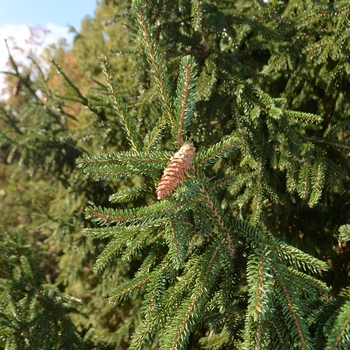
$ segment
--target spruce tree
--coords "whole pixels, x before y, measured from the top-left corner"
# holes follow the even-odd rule
[[[282,2],[240,1],[100,1],[95,19],[85,21],[72,50],[88,84],[84,85],[64,64],[53,63],[65,86],[53,89],[43,73],[37,81],[26,80],[13,62],[14,75],[27,82],[20,96],[29,96],[17,110],[1,105],[1,150],[14,156],[8,160],[18,164],[17,173],[26,182],[32,219],[18,230],[9,227],[2,236],[0,345],[13,350],[27,346],[42,348],[159,349],[347,349],[349,345],[349,323],[350,305],[346,258],[349,236],[349,189],[347,76],[349,47],[347,26],[350,8],[346,1],[331,3],[310,0]],[[50,188],[50,197],[37,193],[34,186]],[[40,100],[39,87],[49,102]],[[26,118],[32,112],[39,124]],[[39,245],[43,247],[38,251],[27,248]],[[77,164],[83,171],[72,167],[78,157]],[[50,279],[44,283],[48,270]]]
[[[109,201],[120,205],[113,208],[93,206],[86,209],[86,216],[103,227],[84,229],[85,236],[110,240],[96,261],[94,269],[99,274],[111,263],[117,270],[116,257],[133,262],[129,280],[110,291],[110,304],[115,304],[142,297],[142,320],[132,337],[130,349],[146,348],[158,343],[161,349],[184,349],[190,347],[260,349],[312,349],[327,344],[326,348],[347,346],[348,319],[344,318],[348,305],[341,310],[330,334],[322,333],[323,306],[322,299],[330,292],[319,274],[327,270],[327,264],[316,257],[325,258],[317,251],[322,244],[315,235],[323,211],[322,204],[328,198],[334,198],[335,181],[346,181],[346,177],[336,179],[328,174],[335,170],[347,171],[328,158],[334,151],[341,160],[347,147],[345,141],[326,139],[329,123],[325,129],[322,106],[318,108],[305,98],[312,88],[301,72],[310,70],[308,53],[314,44],[304,37],[315,31],[331,18],[342,27],[342,16],[348,16],[348,6],[308,8],[298,15],[299,8],[290,14],[293,4],[261,5],[259,16],[253,3],[240,11],[235,10],[231,3],[214,4],[198,2],[165,3],[156,1],[145,4],[137,0],[132,3],[132,10],[138,30],[139,45],[135,50],[146,59],[149,82],[147,93],[141,91],[134,101],[125,100],[119,91],[112,68],[105,56],[100,59],[113,109],[129,143],[129,150],[82,157],[78,162],[86,174],[96,179],[133,178],[136,185],[111,195]],[[183,149],[184,140],[193,142],[196,149],[195,159]],[[153,123],[144,124],[140,117],[140,105],[143,117],[153,115]],[[331,137],[338,138],[343,131],[336,127]],[[301,92],[292,92],[288,85],[300,86]],[[159,188],[169,188],[165,195],[159,195]]]

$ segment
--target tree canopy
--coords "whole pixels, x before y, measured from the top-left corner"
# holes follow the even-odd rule
[[[0,136],[3,215],[0,250],[0,345],[7,349],[303,349],[346,349],[350,346],[349,227],[349,131],[348,72],[350,7],[347,1],[160,1],[104,1],[98,3],[94,18],[85,18],[71,48],[62,42],[47,48],[41,57],[30,56],[30,63],[21,66],[10,54],[7,84],[11,96],[0,104]]]

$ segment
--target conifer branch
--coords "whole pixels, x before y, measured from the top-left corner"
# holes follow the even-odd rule
[[[104,153],[97,155],[87,155],[78,159],[77,161],[79,168],[86,168],[90,166],[98,165],[103,166],[110,164],[122,165],[135,167],[136,169],[137,164],[142,165],[138,168],[143,168],[147,166],[152,164],[153,169],[156,165],[156,169],[160,169],[165,166],[166,162],[168,161],[172,154],[172,153],[164,151],[160,152],[142,152],[127,151],[123,152],[118,152]]]
[[[109,201],[112,203],[124,203],[135,200],[136,199],[144,195],[148,192],[146,187],[134,187],[132,188],[128,188],[122,191],[117,192],[109,196]]]
[[[109,302],[111,305],[115,305],[126,299],[130,298],[134,293],[137,293],[142,289],[146,288],[147,283],[152,279],[154,272],[152,273],[143,275],[136,277],[135,277],[131,280],[119,286],[115,289],[110,292],[109,295]]]
[[[223,141],[220,141],[197,156],[195,162],[196,166],[200,167],[204,167],[210,165],[214,163],[219,159],[230,154],[233,150],[237,149],[239,144],[236,137],[231,137]]]
[[[143,40],[144,50],[151,68],[151,77],[154,79],[155,85],[158,91],[163,112],[171,126],[174,127],[175,123],[171,106],[171,94],[168,79],[165,70],[165,65],[158,51],[146,14],[145,4],[139,0],[134,0],[132,4],[136,17],[137,22],[139,26],[141,37]]]
[[[229,233],[229,229],[226,225],[222,217],[222,216],[211,198],[210,198],[209,194],[203,184],[200,189],[202,195],[205,202],[208,206],[210,210],[211,213],[216,220],[216,222],[219,226],[221,229],[223,233],[224,231],[227,235]]]
[[[212,334],[207,337],[204,337],[200,339],[200,343],[204,349],[218,349],[223,348],[229,344],[231,336],[230,335],[228,329],[227,331],[227,327],[223,327],[222,331],[218,334]]]
[[[234,219],[229,226],[243,238],[248,240],[253,247],[265,245],[270,250],[275,251],[278,257],[287,261],[298,269],[302,268],[306,271],[309,271],[313,273],[319,273],[328,270],[328,267],[326,263],[292,246],[269,235],[263,234],[261,232],[246,221]]]
[[[346,349],[349,343],[350,325],[350,289],[349,287],[341,292],[341,295],[345,300],[344,304],[341,307],[331,328],[329,327],[330,333],[328,337],[326,346],[325,350],[340,349]]]
[[[129,261],[133,256],[139,252],[145,247],[154,243],[158,240],[162,238],[163,232],[152,228],[150,229],[145,229],[140,231],[131,242],[133,243],[126,247],[126,248],[121,256],[122,260]],[[151,234],[156,233],[156,236]]]
[[[230,186],[235,181],[237,177],[236,176],[228,175],[229,176],[225,176],[217,180],[211,182],[209,189],[208,187],[208,192],[213,193],[223,190]]]
[[[162,133],[167,124],[167,119],[163,118],[160,118],[157,122],[150,133],[146,143],[145,142],[144,150],[145,152],[149,152],[155,147],[157,143],[160,139],[162,135]]]
[[[119,235],[119,231],[118,230],[117,231],[115,226],[111,227],[88,228],[84,228],[82,232],[84,236],[90,237],[94,239],[99,239],[112,238],[112,240],[115,236]],[[140,230],[140,226],[135,226],[131,228],[128,229],[133,229],[134,232]]]
[[[159,240],[159,242],[157,242],[150,247],[149,252],[149,253],[145,258],[138,270],[135,274],[135,276],[138,276],[147,273],[155,268],[158,268],[159,264],[159,258],[164,256],[164,246],[165,248],[164,240]],[[160,228],[161,227],[166,224],[166,219],[162,220],[160,220],[156,222],[155,223],[156,228],[155,229],[156,234],[161,231]],[[149,228],[149,224],[145,222],[144,228],[147,229]]]
[[[130,167],[126,166],[120,166],[112,164],[108,164],[103,167],[103,169],[94,167],[95,166],[89,167],[84,169],[84,173],[95,180],[108,180],[118,178],[133,178],[139,175],[139,171]]]
[[[309,271],[313,273],[319,273],[323,271],[327,271],[328,267],[326,263],[307,254],[294,247],[283,242],[279,242],[275,239],[272,239],[273,247],[277,252],[279,256],[288,261],[297,268],[303,268],[305,271]],[[273,248],[269,243],[268,246],[269,248]]]
[[[119,117],[119,121],[125,131],[127,137],[133,150],[137,152],[142,150],[142,143],[137,132],[136,128],[133,124],[131,119],[127,112],[127,110],[123,100],[120,95],[114,75],[112,70],[106,57],[101,55],[99,59],[110,94],[111,93],[113,100],[113,107]]]
[[[150,229],[143,229],[137,226],[138,227],[130,227],[126,229],[122,230],[117,234],[116,228],[113,228],[115,238],[112,239],[106,246],[101,254],[97,258],[94,267],[94,272],[99,273],[103,271],[103,270],[110,261],[118,255],[120,254],[122,248],[130,241],[134,238],[141,236],[140,231],[147,235],[154,230]],[[88,231],[85,231],[84,234],[86,235]]]
[[[164,301],[158,309],[156,313],[146,313],[144,321],[134,334],[132,343],[129,350],[141,350],[146,342],[150,340],[150,336],[155,334],[168,317],[173,316],[173,305],[180,305],[181,300],[186,293],[191,289],[199,267],[199,262],[197,258],[192,260],[196,260],[190,264],[186,264],[185,269],[181,283],[164,293],[162,300]]]
[[[169,254],[167,254],[161,263],[156,267],[157,274],[154,274],[154,278],[148,283],[147,290],[147,294],[145,295],[144,312],[146,316],[154,314],[159,311],[163,307],[161,299],[164,295],[164,293],[166,286],[166,281],[173,272],[172,260]]]
[[[143,222],[149,221],[149,222],[164,218],[169,215],[174,215],[179,213],[184,210],[185,211],[191,209],[200,200],[197,198],[180,202],[165,200],[154,204],[147,207],[143,207],[130,209],[114,210],[109,208],[93,207],[87,207],[85,211],[87,217],[100,224],[110,224],[115,223],[121,225],[139,224]]]
[[[114,177],[121,178],[131,178],[147,174],[154,177],[154,171],[163,169],[170,158],[171,153],[167,152],[143,152],[127,151],[125,152],[119,152],[105,153],[98,155],[87,155],[77,159],[78,167],[83,168],[84,172],[95,179],[110,179]]]
[[[303,291],[304,293],[309,295],[311,297],[312,295],[316,295],[316,292],[319,293],[323,292],[328,293],[329,289],[325,283],[311,276],[299,271],[292,267],[288,267],[288,271],[290,275],[291,276],[286,278],[291,284],[295,284],[298,288],[298,289]]]
[[[318,124],[322,122],[322,117],[319,116],[311,113],[307,113],[298,111],[293,111],[285,109],[283,111],[283,115],[284,115],[291,118],[300,120],[305,122]]]
[[[297,20],[295,22],[296,28],[300,29],[299,30],[315,22],[320,22],[321,19],[325,18],[328,14],[328,12],[320,9],[317,11],[308,11],[304,13],[306,14],[302,16]]]
[[[207,262],[202,268],[201,274],[197,277],[196,285],[190,297],[183,302],[169,329],[170,329],[171,334],[164,339],[164,344],[161,344],[161,348],[172,350],[184,348],[185,345],[189,336],[189,333],[192,329],[196,319],[199,319],[202,310],[205,304],[204,300],[208,298],[211,289],[217,277],[218,277],[217,272],[219,270],[220,250],[222,247],[222,243],[215,242],[206,252],[205,256],[210,257],[209,262],[205,257],[202,263]]]
[[[311,174],[312,186],[311,191],[310,198],[308,203],[311,208],[315,206],[319,201],[322,195],[322,190],[324,186],[325,182],[326,174],[326,165],[322,158],[324,157],[319,157],[319,159],[316,159],[315,163],[312,167]]]
[[[254,20],[257,22],[261,22],[268,17],[273,17],[277,16],[279,12],[283,9],[285,5],[281,2],[277,2],[277,3],[267,7],[268,8],[263,8],[259,14],[259,17],[255,18]]]
[[[342,142],[340,142],[336,140],[332,140],[320,138],[304,136],[302,138],[307,141],[312,141],[310,142],[316,143],[328,145],[333,147],[346,150],[350,150],[350,146]]]
[[[85,105],[87,105],[87,101],[86,97],[82,95],[82,94],[78,88],[69,78],[58,64],[56,61],[52,60],[52,62],[60,76],[61,76],[69,87],[72,92],[73,90],[74,94],[79,98],[75,101],[78,101]]]
[[[344,241],[350,241],[350,225],[348,224],[344,225],[343,225],[339,228],[340,238]]]
[[[299,172],[299,176],[298,180],[297,189],[299,195],[301,199],[307,200],[311,192],[311,171],[312,169],[310,164],[309,163],[305,163],[301,165]]]
[[[225,238],[227,242],[227,249],[229,253],[230,259],[230,266],[232,267],[233,261],[234,263],[235,253],[235,245],[232,239],[231,234],[231,230],[226,224],[220,211],[218,207],[214,202],[209,195],[209,193],[205,187],[203,183],[201,184],[200,191],[201,193],[205,202],[210,209],[211,211],[211,215],[215,216],[216,221],[224,235]]]
[[[191,0],[191,24],[194,30],[196,31],[200,31],[201,29],[201,24],[202,16],[201,5],[200,1],[196,0]]]
[[[192,119],[194,112],[196,100],[197,74],[197,66],[194,60],[191,56],[186,56],[181,59],[180,73],[178,81],[177,86],[175,105],[175,126],[173,130],[173,135],[175,139],[179,144],[183,144],[184,140],[184,135],[188,126]]]
[[[337,318],[337,329],[340,328],[340,329],[336,335],[334,331],[329,335],[327,343],[327,350],[336,349],[340,348],[342,346],[348,347],[348,343],[349,331],[348,331],[350,323],[350,303],[349,303],[343,307],[340,313]],[[341,325],[341,327],[338,326]]]
[[[186,249],[185,251],[184,239],[184,235],[180,233],[183,232],[183,228],[179,225],[171,218],[169,218],[169,226],[168,224],[165,232],[170,254],[172,258],[172,261],[175,267],[179,268],[183,265]]]
[[[304,321],[299,312],[300,311],[295,308],[297,304],[293,296],[293,292],[289,290],[285,280],[277,270],[277,269],[273,268],[274,272],[278,278],[278,280],[284,294],[285,300],[287,304],[285,308],[283,308],[286,320],[289,321],[291,316],[294,325],[297,332],[298,338],[294,340],[299,343],[301,348],[305,348],[307,349],[310,345],[310,336]],[[294,331],[290,334],[295,337],[296,335]]]
[[[268,323],[272,326],[273,332],[277,337],[280,344],[281,344],[282,348],[283,349],[288,350],[288,347],[286,343],[284,334],[283,333],[285,330],[285,326],[278,318],[277,320],[273,319],[271,320],[267,320]]]
[[[268,249],[261,249],[260,252],[256,252],[252,253],[249,259],[248,264],[248,268],[247,273],[249,290],[250,298],[249,302],[253,319],[256,321],[259,319],[258,315],[263,315],[267,313],[269,306],[269,301],[271,297],[271,293],[273,289],[273,279],[271,275],[269,258]]]

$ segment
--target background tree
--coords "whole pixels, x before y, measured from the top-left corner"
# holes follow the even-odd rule
[[[103,148],[108,142],[108,132],[102,121],[104,115],[94,106],[90,108],[87,100],[79,90],[86,91],[91,81],[82,81],[83,71],[74,56],[63,43],[48,47],[41,56],[31,54],[28,68],[10,57],[11,70],[8,75],[10,92],[15,81],[22,81],[22,86],[16,95],[11,95],[1,106],[1,119],[2,181],[1,192],[3,207],[3,248],[1,256],[4,281],[4,300],[9,301],[12,290],[5,287],[9,281],[17,287],[17,278],[22,282],[25,294],[18,294],[26,301],[26,288],[37,291],[34,296],[41,292],[46,295],[47,283],[58,286],[58,301],[61,297],[75,301],[71,308],[65,308],[65,317],[69,320],[69,313],[73,313],[77,298],[84,301],[79,311],[72,316],[74,323],[71,327],[72,339],[67,338],[75,348],[81,348],[87,341],[82,340],[89,329],[96,328],[96,335],[103,331],[104,336],[95,336],[103,343],[108,343],[108,331],[122,317],[101,316],[106,294],[92,271],[95,248],[88,249],[89,242],[81,238],[81,227],[86,225],[81,208],[92,202],[105,202],[111,189],[109,184],[90,181],[75,170],[75,159],[89,149]],[[40,310],[34,308],[10,318],[11,322],[4,317],[2,327],[6,336],[3,344],[19,347],[34,335],[42,348],[52,348],[52,343],[44,343],[48,339],[66,349],[66,343],[57,340],[62,328],[56,326],[55,312],[48,307],[44,319],[37,317]],[[33,327],[34,319],[51,327],[44,337],[25,332],[29,324]],[[26,274],[33,274],[37,277],[28,288]],[[4,315],[13,314],[7,301],[3,306]],[[99,290],[95,298],[91,298],[91,292],[97,285]],[[18,304],[23,300],[16,295],[12,297]],[[26,271],[21,262],[22,256],[26,261]],[[111,122],[108,130],[116,130]],[[79,342],[74,340],[79,331]],[[68,293],[74,294],[74,298],[67,297]],[[13,259],[13,263],[6,263],[8,259]],[[94,336],[89,332],[87,340]],[[91,250],[91,255],[86,255],[87,250]],[[62,306],[57,301],[57,309]],[[75,82],[68,79],[69,74]],[[31,259],[27,256],[30,251]]]
[[[38,271],[37,288],[45,295],[44,277],[50,271],[48,283],[58,285],[56,304],[69,301],[68,293],[81,299],[80,314],[71,317],[71,343],[78,348],[85,346],[147,348],[292,348],[344,349],[348,347],[349,311],[347,225],[341,228],[342,241],[338,244],[339,227],[349,221],[347,63],[349,5],[341,1],[333,3],[304,1],[271,4],[247,2],[150,1],[145,5],[138,1],[118,3],[108,1],[99,3],[95,20],[86,20],[72,50],[75,77],[63,63],[53,65],[61,75],[64,86],[49,85],[46,74],[28,82],[21,94],[29,94],[22,106],[2,106],[2,144],[3,155],[19,165],[16,174],[28,188],[50,188],[50,197],[37,192],[25,192],[31,205],[13,210],[4,246],[18,256],[19,242],[10,250],[17,212],[25,216],[24,228],[28,230],[28,243],[37,246],[33,266],[44,255],[49,257]],[[172,194],[159,202],[156,197],[156,189],[164,168],[185,140],[192,141],[196,149],[192,167]],[[34,307],[16,326],[14,318],[5,325],[2,341],[12,345],[15,332],[21,334],[21,327],[39,316],[39,311]],[[28,272],[17,275],[13,271],[31,271],[21,259],[6,270],[3,280],[7,286],[16,279],[27,281]],[[15,288],[4,288],[4,300],[14,300],[13,306],[28,299],[28,294],[15,298]],[[82,208],[89,204],[86,215],[104,226],[95,229],[81,216]],[[73,167],[77,156],[85,172],[99,183],[86,179]],[[108,57],[100,58],[106,86],[98,69],[96,57],[105,50]],[[8,316],[12,311],[10,302],[3,302],[2,313]],[[115,310],[104,304],[108,292],[111,305],[124,301]],[[14,166],[6,164],[3,168],[6,179]],[[36,335],[24,333],[23,338],[32,342]],[[22,78],[13,61],[14,76]],[[26,115],[36,116],[35,123],[25,119]],[[33,88],[39,82],[48,89]],[[44,91],[48,101],[39,102]],[[11,197],[14,192],[7,190],[2,194]],[[54,340],[54,323],[49,322]],[[31,114],[24,114],[27,107],[32,107]],[[56,308],[52,305],[47,307],[47,313]],[[65,317],[74,309],[66,308]],[[20,182],[12,181],[12,189]]]

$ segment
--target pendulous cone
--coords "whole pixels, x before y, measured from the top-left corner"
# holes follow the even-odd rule
[[[171,159],[164,171],[156,190],[157,199],[163,199],[169,196],[179,185],[183,181],[187,174],[192,164],[195,154],[195,148],[191,142],[185,142],[181,148],[175,154]]]

